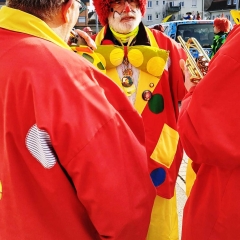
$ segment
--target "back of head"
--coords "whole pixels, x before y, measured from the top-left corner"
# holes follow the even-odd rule
[[[68,1],[60,0],[6,0],[6,5],[9,7],[23,11],[33,15],[43,20],[43,21],[48,20],[52,20],[54,16],[55,17],[57,13],[61,8],[63,3]]]
[[[230,30],[230,22],[227,18],[221,17],[223,18],[215,18],[214,21],[214,26],[218,28],[220,32],[229,32]]]
[[[108,17],[111,10],[110,6],[113,1],[111,0],[93,0],[93,4],[98,15],[100,23],[104,26],[108,24]],[[140,10],[142,14],[142,16],[144,16],[146,9],[146,4],[147,0],[137,0]]]

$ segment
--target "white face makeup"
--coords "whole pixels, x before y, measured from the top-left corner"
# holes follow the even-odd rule
[[[132,31],[138,26],[141,21],[142,16],[140,10],[136,1],[114,1],[111,5],[111,12],[108,18],[109,26],[113,28],[116,32],[124,34],[124,33],[128,33]]]

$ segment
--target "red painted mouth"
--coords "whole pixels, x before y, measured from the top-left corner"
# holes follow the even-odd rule
[[[122,17],[121,20],[121,22],[126,22],[130,21],[135,20],[135,18],[131,16],[125,16],[127,17]]]

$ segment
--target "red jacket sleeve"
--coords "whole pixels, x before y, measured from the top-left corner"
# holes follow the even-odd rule
[[[240,165],[240,150],[239,146],[240,138],[240,118],[238,112],[240,106],[239,99],[239,77],[238,73],[240,64],[238,46],[237,40],[239,35],[238,36],[230,37],[227,41],[232,44],[225,44],[218,53],[211,61],[207,75],[203,79],[196,87],[193,93],[188,96],[184,101],[182,110],[181,110],[178,124],[178,128],[184,148],[188,156],[195,162],[199,164],[203,163],[213,165],[224,168],[234,168]]]

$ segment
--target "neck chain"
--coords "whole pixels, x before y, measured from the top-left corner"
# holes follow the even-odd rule
[[[135,28],[131,33],[127,34],[120,34],[116,32],[110,27],[114,37],[119,41],[124,48],[125,50],[125,55],[123,59],[122,66],[122,72],[123,76],[121,79],[122,86],[127,95],[127,96],[131,96],[132,94],[136,92],[136,86],[134,85],[133,78],[133,73],[132,66],[129,62],[127,54],[127,50],[132,41],[136,36],[138,32],[139,28],[140,27]],[[123,45],[127,43],[127,47]]]

